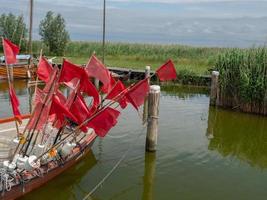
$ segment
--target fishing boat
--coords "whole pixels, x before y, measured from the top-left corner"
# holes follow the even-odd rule
[[[31,57],[30,55],[17,55],[17,63],[12,66],[12,71],[14,80],[15,79],[30,79],[30,78],[35,76],[36,67],[34,65],[30,65],[30,61]],[[2,56],[0,58],[0,79],[7,79],[7,71],[5,63],[5,58],[6,57]]]
[[[105,137],[109,130],[116,125],[122,109],[126,108],[129,103],[137,110],[144,103],[149,91],[149,77],[132,84],[127,87],[119,80],[113,78],[111,73],[103,63],[93,54],[85,67],[74,64],[64,58],[60,70],[57,65],[53,66],[41,53],[36,73],[39,80],[43,81],[46,85],[41,90],[36,83],[34,96],[32,103],[33,110],[28,119],[20,113],[19,106],[19,102],[13,84],[13,74],[11,69],[17,61],[16,56],[20,48],[7,39],[2,38],[2,42],[6,59],[5,61],[7,72],[7,76],[9,92],[9,97],[14,117],[6,120],[0,120],[0,123],[14,123],[15,128],[13,129],[15,137],[9,144],[10,148],[9,155],[2,163],[0,170],[0,199],[9,200],[18,198],[41,186],[60,174],[81,160],[90,150],[94,142],[97,137]],[[172,61],[169,61],[159,68],[156,73],[160,80],[172,80],[176,78],[176,72]],[[101,82],[101,87],[97,89],[91,80],[96,79]],[[65,96],[61,91],[62,87],[70,91]],[[100,99],[100,94],[105,97]],[[24,127],[20,126],[24,121]]]
[[[6,172],[2,169],[0,172],[1,178],[1,189],[2,191],[0,199],[10,200],[18,198],[37,188],[41,186],[72,166],[74,165],[86,156],[90,150],[97,136],[93,130],[91,130],[82,138],[76,138],[81,140],[75,143],[75,146],[67,146],[71,143],[66,143],[61,150],[61,153],[57,156],[51,159],[48,158],[44,163],[35,162],[31,163],[30,161],[31,156],[30,156],[25,169],[18,170],[14,170],[14,168],[9,165],[9,170],[10,171]],[[17,163],[21,162],[21,165],[24,162],[23,159],[15,158],[17,159]],[[13,142],[13,146],[17,141],[16,139]],[[5,167],[6,162],[2,163]],[[10,119],[8,123],[12,122]],[[6,174],[9,173],[9,176]]]

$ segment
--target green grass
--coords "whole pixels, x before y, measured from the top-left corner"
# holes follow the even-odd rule
[[[107,43],[106,48],[105,65],[112,67],[119,67],[137,69],[144,69],[146,65],[150,65],[152,69],[155,69],[161,65],[169,59],[173,60],[179,74],[179,71],[201,75],[210,74],[209,69],[213,68],[218,54],[225,51],[225,49],[219,48],[215,48],[193,47],[177,45],[167,45],[145,44],[123,43]],[[98,42],[70,42],[67,47],[65,53],[65,57],[75,63],[80,64],[85,64],[94,51],[100,59],[102,55],[102,44]],[[46,55],[50,56],[47,48],[41,42],[35,41],[33,44],[33,50],[37,56],[41,49],[41,47]],[[61,62],[60,56],[56,61]]]

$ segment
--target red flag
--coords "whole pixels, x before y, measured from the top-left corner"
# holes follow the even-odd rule
[[[69,82],[73,79],[76,78],[81,79],[84,73],[84,69],[79,66],[72,63],[64,59],[63,62],[62,66],[61,73],[59,80],[59,82]]]
[[[57,90],[55,96],[56,94],[56,96],[59,100],[62,105],[64,105],[66,102],[67,101],[65,96],[64,96],[60,90]]]
[[[103,93],[108,93],[112,90],[116,83],[116,81],[111,75],[110,73],[110,80],[108,85],[107,83],[107,85],[102,87],[101,90]]]
[[[49,116],[49,112],[51,105],[51,100],[54,92],[57,87],[57,83],[55,83],[57,76],[58,68],[54,67],[52,73],[48,82],[43,90],[37,89],[36,97],[37,97],[35,101],[36,105],[33,113],[27,125],[27,129],[32,129],[36,128],[36,130],[41,130],[46,122]],[[46,103],[45,101],[46,99]]]
[[[111,78],[109,77],[111,76],[109,71],[108,70],[100,60],[98,60],[96,56],[92,55],[92,56],[89,61],[85,68],[86,71],[89,77],[93,77],[96,78],[102,82],[103,86],[102,91],[105,93],[109,92],[107,90],[109,87]]]
[[[112,90],[110,91],[106,97],[106,99],[114,100],[118,102],[119,102],[120,106],[124,109],[127,105],[127,103],[125,95],[124,95],[126,91],[126,89],[122,82],[119,79],[116,84],[114,86]],[[116,97],[120,94],[121,97],[116,100],[115,97]]]
[[[15,64],[17,62],[16,57],[16,56],[19,52],[20,48],[7,39],[4,39],[3,37],[2,41],[5,58],[5,61],[7,65],[11,64]]]
[[[140,81],[131,88],[130,89],[126,94],[127,101],[130,102],[138,111],[138,107],[142,105],[143,104],[145,99],[148,94],[149,90],[149,86],[148,79],[145,79]]]
[[[78,94],[76,98],[71,106],[70,110],[71,112],[77,119],[78,124],[79,124],[83,123],[86,119],[90,117],[91,114],[89,110],[84,101],[82,96]],[[80,128],[83,132],[87,132],[87,130],[86,126],[84,126]]]
[[[44,57],[41,57],[38,64],[37,72],[38,78],[42,80],[47,83],[49,80],[50,76],[52,73],[53,68]]]
[[[55,91],[53,90],[57,87],[55,86],[58,86],[57,81],[58,68],[56,67],[54,67],[50,76],[49,75],[49,80],[46,84],[43,90],[43,93],[48,94],[50,90],[51,91]]]
[[[14,116],[16,120],[20,123],[22,123],[22,119],[19,109],[19,101],[15,93],[13,86],[11,85],[9,90],[9,94],[11,103]]]
[[[117,119],[120,114],[120,112],[112,108],[108,107],[102,111],[87,124],[88,127],[93,128],[98,136],[103,137],[107,134],[109,130],[117,124]]]
[[[41,103],[43,100],[43,94],[41,89],[37,88],[36,89],[36,90],[33,103],[35,107],[40,101]]]
[[[177,77],[177,75],[176,70],[172,61],[173,60],[170,60],[168,61],[163,65],[156,70],[156,74],[160,80],[161,81],[175,80]]]
[[[90,112],[94,112],[100,103],[99,93],[98,92],[96,88],[89,80],[87,76],[88,75],[84,76],[81,80],[80,85],[80,90],[81,92],[85,92],[88,96],[92,96],[94,100],[92,106],[90,110],[92,111]]]
[[[33,113],[31,118],[30,119],[28,124],[27,125],[27,129],[29,129],[30,130],[35,128],[35,130],[42,130],[44,126],[47,121],[48,115],[49,117],[49,112],[51,104],[52,103],[50,103],[46,105],[45,106],[42,102],[38,102],[35,107],[34,113]]]
[[[55,95],[52,99],[52,104],[51,106],[49,115],[51,115],[55,114],[59,123],[58,124],[59,126],[63,126],[62,125],[64,121],[65,117],[69,118],[74,121],[77,122],[77,120],[75,116],[61,104],[59,98],[56,96]]]

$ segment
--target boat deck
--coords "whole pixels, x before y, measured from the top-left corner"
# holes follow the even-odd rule
[[[0,167],[1,165],[3,160],[5,160],[9,158],[9,153],[11,148],[10,146],[11,142],[16,136],[16,130],[15,123],[13,120],[12,122],[2,123],[0,125]],[[29,119],[24,119],[22,124],[23,125],[19,126],[19,130],[22,132],[28,120]]]

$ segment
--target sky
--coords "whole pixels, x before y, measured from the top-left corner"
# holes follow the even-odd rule
[[[108,41],[125,42],[135,42],[177,44],[200,46],[241,47],[248,47],[256,45],[264,45],[267,40],[267,0],[256,1],[232,0],[132,0],[106,0],[107,9],[106,14],[106,35]],[[80,40],[101,41],[102,35],[102,16],[103,0],[34,0],[34,28],[33,35],[34,39],[40,39],[38,32],[38,27],[41,19],[43,19],[47,11],[51,10],[56,13],[60,13],[65,18],[67,27],[72,40]],[[23,14],[28,24],[29,10],[29,0],[0,0],[1,5],[0,10],[0,14],[11,12],[15,14]]]

